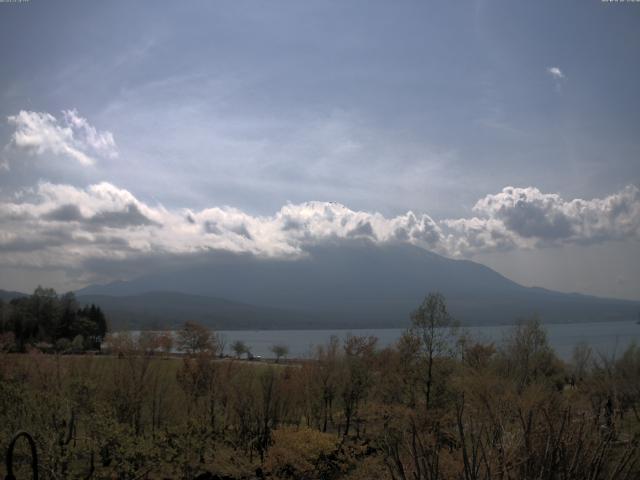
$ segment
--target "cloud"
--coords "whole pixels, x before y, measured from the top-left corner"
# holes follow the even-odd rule
[[[63,222],[79,221],[84,219],[78,206],[71,204],[65,204],[51,210],[51,211],[43,215],[42,214],[42,219],[47,220]]]
[[[7,121],[15,128],[8,147],[24,150],[35,155],[41,155],[49,153],[70,158],[82,165],[87,166],[95,164],[98,157],[107,158],[116,158],[119,153],[112,133],[108,131],[100,132],[74,110],[63,110],[60,120],[48,113],[21,110],[17,115],[8,116]]]
[[[89,223],[100,227],[123,228],[131,226],[137,226],[152,225],[154,222],[144,215],[134,203],[129,203],[125,208],[112,211],[102,211],[97,213],[87,220]]]
[[[63,114],[66,124],[71,127],[78,143],[85,148],[89,149],[106,158],[116,158],[118,155],[117,147],[112,133],[108,131],[98,132],[96,128],[89,124],[89,122],[78,114],[77,110],[74,109],[70,110],[64,110]]]
[[[546,71],[548,75],[552,78],[554,83],[556,92],[561,93],[563,84],[566,80],[566,76],[559,67],[547,67]]]
[[[347,236],[352,237],[368,237],[376,240],[376,235],[370,222],[366,222],[361,222],[355,227],[347,233]]]
[[[472,210],[479,216],[468,219],[448,220],[444,222],[453,233],[450,247],[453,253],[460,255],[483,251],[519,248],[537,248],[550,245],[569,244],[589,244],[640,237],[640,189],[635,186],[628,186],[620,191],[604,198],[591,200],[575,199],[568,201],[556,194],[546,194],[533,187],[524,188],[506,187],[499,194],[488,195],[476,203]]]
[[[477,253],[517,249],[543,248],[551,245],[600,243],[611,240],[640,239],[640,190],[635,186],[629,186],[605,198],[564,200],[560,195],[545,193],[533,187],[522,188],[506,187],[499,193],[486,196],[475,203],[472,217],[436,221],[428,215],[411,212],[389,218],[379,213],[353,210],[339,203],[317,201],[285,205],[272,215],[256,216],[232,207],[216,207],[199,210],[169,210],[160,205],[148,205],[126,190],[104,182],[83,188],[43,182],[33,188],[0,203],[0,265],[12,267],[41,267],[70,269],[113,262],[139,261],[143,257],[187,257],[213,251],[223,251],[268,257],[295,258],[306,255],[314,247],[324,242],[360,238],[379,243],[408,243],[452,257],[470,257]]]
[[[325,241],[363,237],[377,242],[407,241],[436,249],[442,236],[436,223],[426,215],[418,216],[410,212],[390,219],[380,214],[352,210],[341,204],[328,202],[312,202],[285,205],[273,215],[255,216],[231,207],[216,207],[196,211],[168,210],[159,205],[151,206],[140,201],[129,192],[108,183],[100,183],[83,188],[42,182],[32,191],[26,190],[19,196],[0,203],[0,252],[11,252],[11,256],[0,253],[0,265],[18,266],[74,268],[89,260],[116,261],[147,255],[188,255],[217,250],[271,257],[297,257],[305,254],[309,247]],[[66,237],[61,241],[58,232],[66,232]],[[19,252],[14,247],[19,244],[24,245]]]
[[[552,76],[553,78],[557,80],[561,80],[566,78],[564,74],[559,67],[548,67],[546,70],[548,74]]]

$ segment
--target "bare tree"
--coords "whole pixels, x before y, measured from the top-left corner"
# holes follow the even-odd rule
[[[240,358],[244,353],[249,354],[249,349],[244,341],[240,340],[236,340],[231,344],[231,348],[232,350],[235,354],[237,358]]]
[[[173,348],[174,341],[171,332],[166,331],[160,333],[158,337],[158,341],[159,347],[166,355],[170,354]]]
[[[289,347],[283,344],[276,344],[271,347],[271,351],[276,357],[276,363],[280,363],[279,362],[282,357],[286,357],[289,353]]]
[[[574,348],[572,354],[572,359],[571,363],[572,367],[572,384],[581,379],[587,372],[592,361],[592,350],[590,346],[584,342],[579,342]]]
[[[138,348],[143,354],[148,355],[153,355],[160,347],[159,336],[157,332],[149,331],[141,331],[137,339]]]
[[[215,351],[216,347],[216,336],[212,331],[201,325],[194,322],[187,321],[182,329],[178,332],[177,345],[179,350],[192,354],[207,351]]]
[[[457,326],[447,309],[444,296],[439,293],[429,293],[415,312],[411,316],[412,325],[409,333],[420,340],[422,352],[426,361],[425,396],[427,408],[430,403],[433,380],[433,374],[434,358],[452,353],[453,338],[456,333]]]
[[[549,378],[560,373],[561,366],[548,342],[547,335],[539,320],[534,317],[515,326],[500,352],[504,363],[504,371],[510,378],[514,379],[521,390],[538,379]]]
[[[227,345],[227,339],[226,335],[222,334],[218,334],[216,335],[217,345],[217,349],[218,355],[219,355],[221,359],[224,355],[225,350]]]
[[[331,336],[329,341],[326,346],[319,346],[317,350],[316,357],[317,361],[315,365],[317,372],[317,378],[321,384],[322,400],[322,412],[323,422],[322,431],[326,432],[329,419],[333,422],[332,412],[333,402],[337,392],[338,374],[339,340],[337,336]]]
[[[377,342],[377,337],[369,336],[370,337],[349,335],[345,338],[343,347],[345,355],[342,376],[342,387],[341,395],[343,402],[343,411],[345,419],[344,436],[348,437],[352,421],[355,419],[359,425],[357,416],[360,405],[365,399],[373,381],[371,365]],[[358,428],[357,436],[359,436],[359,426]]]

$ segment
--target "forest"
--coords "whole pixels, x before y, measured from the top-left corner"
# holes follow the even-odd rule
[[[107,331],[107,320],[100,307],[92,304],[81,307],[72,291],[59,296],[54,289],[38,286],[32,295],[15,298],[6,303],[0,298],[0,351],[15,352],[24,352],[29,348],[35,348],[44,352],[80,353],[89,350],[99,350]]]
[[[640,349],[635,344],[616,357],[602,355],[578,344],[570,361],[561,361],[549,345],[544,328],[536,319],[520,322],[500,344],[486,344],[468,337],[453,321],[440,294],[429,294],[411,316],[411,326],[395,345],[381,348],[375,337],[335,336],[304,359],[285,359],[286,346],[279,346],[278,362],[252,362],[242,358],[239,345],[233,356],[222,356],[227,347],[216,333],[188,321],[173,341],[163,334],[121,335],[108,338],[102,355],[75,355],[55,347],[48,354],[31,347],[26,354],[2,352],[0,362],[0,446],[4,452],[15,431],[28,431],[37,444],[39,479],[147,479],[158,478],[211,479],[352,479],[425,480],[448,479],[635,479],[640,477]],[[91,313],[66,304],[63,296],[47,326],[15,339],[17,346],[25,345],[25,337],[54,344],[75,334],[89,340],[105,332],[80,328]],[[40,294],[12,305],[9,319],[28,318],[49,295]],[[27,443],[19,441],[14,456],[16,478],[31,478]],[[75,322],[67,323],[64,311],[74,313]],[[178,355],[171,353],[175,347],[185,353]]]

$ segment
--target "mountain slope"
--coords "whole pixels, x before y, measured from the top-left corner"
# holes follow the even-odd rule
[[[15,298],[20,298],[28,296],[27,294],[21,292],[13,291],[0,290],[0,299],[4,301],[9,301]]]
[[[276,329],[293,327],[302,329],[322,326],[320,319],[307,314],[267,307],[261,307],[210,297],[172,292],[149,292],[141,294],[125,296],[93,295],[80,295],[76,298],[82,305],[91,304],[99,305],[106,314],[113,330],[126,329],[172,329],[178,327],[185,321],[195,321],[215,329],[246,329],[264,327]]]
[[[229,301],[304,313],[303,317],[314,324],[321,317],[327,326],[338,324],[347,327],[406,326],[411,312],[429,291],[438,291],[444,294],[454,316],[465,324],[511,323],[521,317],[538,313],[544,322],[596,321],[635,318],[640,307],[640,302],[634,302],[555,292],[518,285],[485,266],[469,261],[448,259],[409,245],[378,245],[363,241],[344,243],[327,245],[310,250],[308,257],[298,260],[261,259],[251,256],[222,253],[201,264],[144,276],[135,280],[85,288],[78,294],[133,295],[160,290],[223,298]]]

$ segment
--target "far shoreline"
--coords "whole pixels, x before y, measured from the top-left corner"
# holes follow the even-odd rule
[[[228,332],[271,332],[275,331],[288,332],[311,331],[343,331],[347,332],[361,330],[405,330],[410,328],[410,323],[406,326],[365,326],[343,327],[345,326],[320,328],[312,327],[288,328],[225,328],[220,328],[204,324],[205,327],[213,331],[221,333]],[[593,324],[616,323],[636,323],[640,326],[640,320],[632,318],[630,319],[620,319],[598,320],[593,319],[580,321],[571,321],[565,322],[540,320],[541,325],[572,325]],[[531,319],[529,318],[524,318],[513,322],[505,323],[496,322],[477,324],[459,324],[458,328],[462,329],[469,328],[498,327],[503,327],[516,326]],[[125,332],[140,332],[144,331],[153,332],[171,332],[179,330],[183,324],[178,324],[171,328],[121,328],[113,330],[111,333]]]

